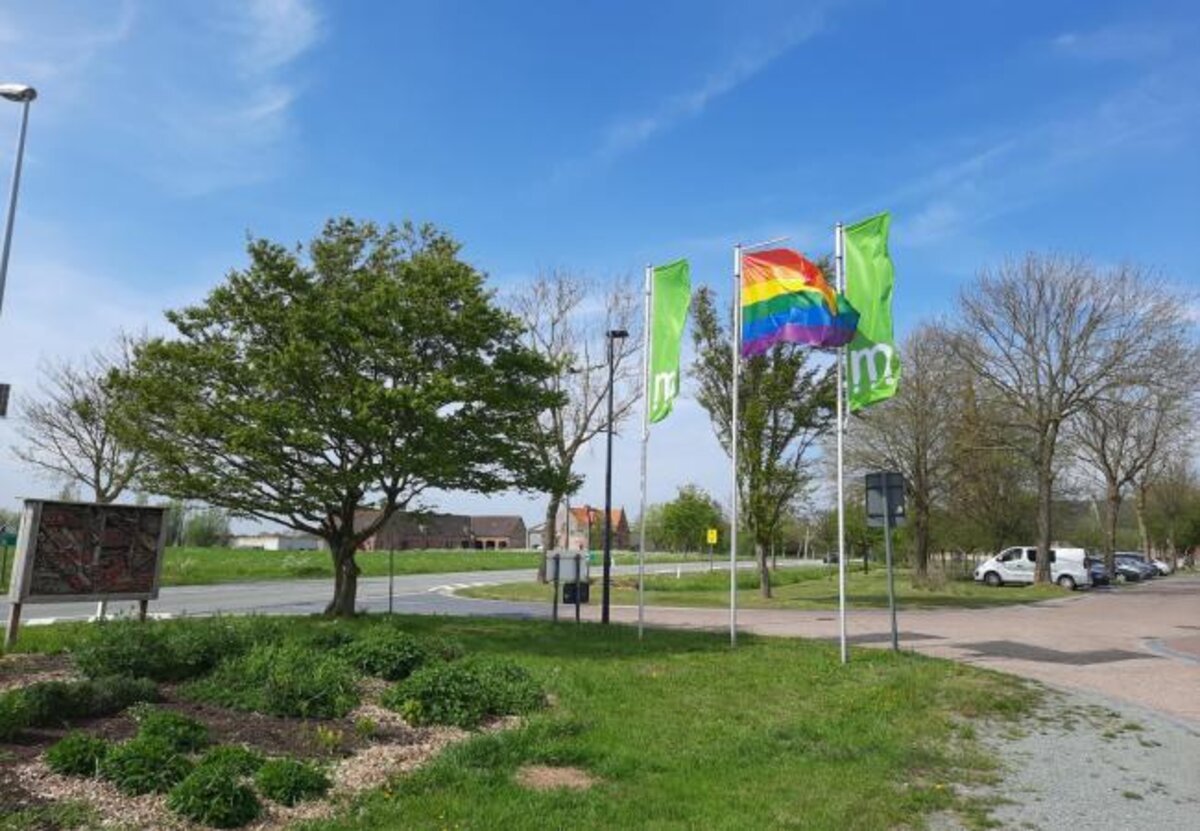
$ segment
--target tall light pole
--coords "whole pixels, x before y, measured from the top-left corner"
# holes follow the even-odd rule
[[[2,250],[0,254],[0,309],[2,311],[5,284],[17,202],[30,103],[37,98],[37,91],[31,86],[18,84],[0,84],[0,97],[23,105],[21,122],[18,138],[11,189]]]
[[[627,330],[611,330],[606,333],[608,341],[608,374],[607,405],[608,410],[607,431],[607,451],[605,485],[605,530],[603,564],[602,605],[602,623],[607,624],[610,618],[610,589],[611,575],[612,509],[611,505],[614,396],[615,352],[617,340],[622,340],[628,337]]]

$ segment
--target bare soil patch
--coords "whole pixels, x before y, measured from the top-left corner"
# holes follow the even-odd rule
[[[518,784],[531,790],[544,791],[557,789],[586,790],[594,786],[599,780],[585,770],[576,767],[529,765],[519,769],[515,777]]]

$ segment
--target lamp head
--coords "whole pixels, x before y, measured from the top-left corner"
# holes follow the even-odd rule
[[[22,84],[0,84],[0,97],[15,102],[30,102],[36,99],[37,95],[36,89],[31,86]]]
[[[617,329],[615,330],[611,330],[607,332],[607,336],[611,339],[624,339],[628,337],[628,331],[623,329]]]

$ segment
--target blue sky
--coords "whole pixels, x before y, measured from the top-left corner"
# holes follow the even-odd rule
[[[1200,287],[1194,250],[1200,127],[1200,10],[1190,2],[806,2],[505,3],[272,0],[9,2],[0,3],[0,78],[37,85],[8,291],[0,323],[0,375],[22,393],[35,385],[38,360],[82,355],[121,328],[162,331],[161,309],[197,299],[242,259],[246,232],[287,241],[305,240],[331,215],[434,221],[465,242],[465,255],[504,289],[547,267],[566,267],[601,278],[638,273],[645,262],[690,257],[695,282],[727,284],[731,244],[789,233],[797,247],[817,256],[830,250],[833,223],[891,210],[900,334],[924,317],[950,312],[956,291],[980,268],[1029,249],[1082,253],[1103,264],[1136,259],[1192,290]],[[702,411],[686,399],[653,440],[651,499],[663,499],[688,480],[725,495],[725,464]],[[58,489],[21,469],[6,450],[0,457],[0,504]],[[445,495],[443,509],[539,512],[537,500]],[[627,437],[618,446],[616,501],[636,506],[636,445]],[[7,103],[0,111],[4,189],[20,108]],[[582,498],[601,498],[602,447],[594,447],[580,462],[589,479]],[[16,442],[11,421],[0,424],[0,447]]]

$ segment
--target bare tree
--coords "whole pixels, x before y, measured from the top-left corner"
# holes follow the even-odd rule
[[[1140,484],[1137,503],[1144,548],[1149,545],[1144,522],[1145,491],[1168,451],[1189,428],[1200,359],[1200,349],[1189,342],[1183,329],[1172,329],[1164,335],[1150,362],[1141,367],[1141,381],[1097,398],[1082,410],[1072,429],[1072,439],[1080,460],[1100,477],[1104,488],[1104,553],[1110,571],[1114,569],[1119,512],[1127,488]]]
[[[894,398],[864,411],[861,418],[852,422],[847,433],[846,459],[850,468],[860,473],[883,469],[898,471],[905,475],[915,547],[914,586],[926,582],[932,534],[932,516],[934,505],[945,490],[950,474],[952,430],[956,420],[956,391],[953,384],[952,357],[943,333],[932,326],[923,326],[909,335],[902,347],[904,382]]]
[[[556,547],[557,517],[564,500],[580,488],[583,480],[573,471],[576,458],[589,442],[606,429],[609,385],[607,331],[626,330],[630,336],[615,342],[613,361],[614,425],[618,425],[629,415],[641,393],[639,380],[640,322],[639,293],[629,280],[619,280],[606,287],[564,270],[553,270],[540,274],[516,294],[511,307],[526,327],[526,344],[551,363],[555,372],[544,382],[548,390],[560,397],[563,402],[544,412],[539,420],[541,463],[553,473],[549,489],[543,549]]]
[[[83,486],[91,489],[95,502],[106,503],[116,500],[130,485],[142,467],[141,454],[118,439],[115,433],[115,394],[108,380],[111,371],[129,369],[136,340],[123,334],[109,350],[94,352],[83,362],[45,363],[41,368],[40,397],[22,400],[18,406],[18,431],[26,444],[12,448],[19,460],[71,485]]]
[[[959,294],[960,319],[952,342],[957,356],[1003,401],[1006,424],[1021,438],[1014,449],[1024,453],[1034,472],[1037,485],[1038,547],[1036,581],[1050,580],[1049,551],[1052,539],[1051,513],[1059,440],[1065,424],[1096,401],[1137,381],[1139,368],[1151,360],[1162,331],[1180,323],[1182,313],[1162,292],[1148,291],[1155,283],[1145,272],[1125,265],[1102,274],[1084,259],[1031,255],[984,272]]]

